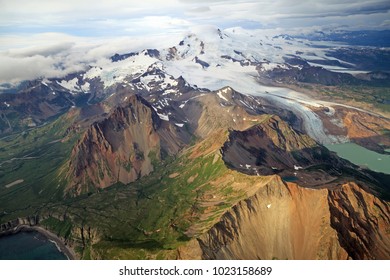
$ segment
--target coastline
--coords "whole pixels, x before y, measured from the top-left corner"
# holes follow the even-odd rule
[[[16,234],[20,232],[30,232],[34,231],[39,233],[45,236],[49,241],[54,243],[59,251],[65,255],[68,259],[69,260],[75,260],[77,259],[76,254],[72,248],[68,246],[57,236],[53,233],[39,226],[19,225],[12,230],[3,235],[5,235]]]

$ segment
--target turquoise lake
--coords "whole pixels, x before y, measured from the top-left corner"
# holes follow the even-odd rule
[[[352,143],[345,143],[341,144],[325,145],[330,150],[336,152],[340,157],[348,160],[353,163],[357,165],[362,166],[374,171],[383,173],[390,174],[390,155],[383,155],[367,149],[356,144]]]

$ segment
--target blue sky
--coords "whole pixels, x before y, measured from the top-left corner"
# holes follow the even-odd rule
[[[198,25],[209,25],[223,29],[238,26],[248,29],[278,29],[279,33],[289,32],[309,32],[313,30],[334,28],[351,29],[390,29],[390,0],[384,0],[233,0],[136,0],[0,0],[0,82],[34,78],[35,75],[49,73],[56,75],[58,71],[52,67],[59,61],[66,60],[69,64],[69,71],[77,71],[80,64],[87,63],[117,52],[123,52],[146,48],[161,48],[172,46],[187,31]],[[51,71],[41,71],[47,68]]]

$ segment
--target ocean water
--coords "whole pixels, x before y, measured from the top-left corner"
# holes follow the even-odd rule
[[[64,254],[57,249],[56,244],[49,240],[43,235],[37,232],[20,232],[13,235],[5,236],[0,238],[0,260],[66,260],[67,258]]]

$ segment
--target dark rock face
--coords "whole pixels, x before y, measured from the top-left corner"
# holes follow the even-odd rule
[[[7,222],[2,224],[0,224],[0,236],[16,233],[18,231],[18,227],[24,225],[30,226],[34,226],[38,224],[39,222],[39,216],[27,216],[29,217],[18,218]]]
[[[97,188],[105,188],[119,182],[126,184],[134,181],[152,172],[156,163],[161,160],[162,155],[174,155],[190,140],[189,133],[170,122],[161,120],[153,107],[139,95],[128,95],[124,104],[113,109],[105,119],[96,122],[89,126],[72,150],[66,173],[66,177],[68,181],[66,192],[72,195],[78,195],[83,192],[90,191]]]
[[[160,52],[156,49],[148,49],[145,51],[145,55],[147,55],[151,57],[158,58],[160,57]]]
[[[321,67],[312,66],[308,66],[306,62],[301,62],[294,60],[292,65],[299,65],[300,68],[287,65],[283,67],[277,67],[271,70],[264,71],[262,64],[258,64],[257,68],[259,75],[263,78],[288,84],[293,84],[298,82],[307,83],[319,84],[328,86],[343,85],[362,85],[366,83],[365,81],[356,78],[350,74],[342,73],[338,73],[327,70]]]
[[[340,190],[333,190],[329,191],[328,199],[331,216],[330,221],[332,226],[338,233],[338,238],[341,245],[353,259],[386,259],[390,258],[389,241],[390,208],[389,204],[384,202],[377,198],[361,190],[354,183],[347,186],[343,186]]]
[[[128,103],[123,107],[117,107],[107,118],[100,122],[94,123],[85,133],[73,149],[67,175],[69,182],[68,191],[73,193],[78,194],[90,187],[102,188],[107,187],[118,182],[127,183],[132,182],[145,175],[149,174],[153,169],[153,160],[160,160],[160,138],[157,132],[161,121],[151,106],[145,100],[138,96],[134,95],[129,97]]]
[[[231,131],[229,137],[229,141],[225,143],[222,149],[224,161],[229,165],[240,170],[248,170],[250,174],[253,166],[261,175],[269,175],[274,174],[276,170],[293,169],[298,167],[303,168],[319,163],[324,160],[332,160],[328,151],[308,136],[295,131],[285,122],[276,116],[272,116],[267,120],[260,124],[243,131]]]
[[[347,161],[340,158],[323,146],[319,144],[307,135],[296,131],[285,122],[276,116],[272,116],[261,123],[243,131],[231,131],[229,135],[229,139],[224,145],[221,150],[225,163],[228,167],[249,175],[256,175],[260,176],[277,174],[284,180],[290,182],[295,182],[304,187],[320,187],[329,186],[335,181],[340,179],[346,182],[343,178],[352,174],[357,178],[363,178],[368,181],[372,181],[372,177],[365,170],[358,170],[358,167]]]
[[[112,62],[116,62],[127,59],[128,58],[139,54],[136,52],[130,52],[132,53],[121,54],[117,54],[117,53],[114,55],[110,57],[110,58]]]
[[[206,61],[200,60],[196,55],[195,58],[195,62],[199,64],[204,68],[208,68],[210,66],[209,63],[205,62]]]

